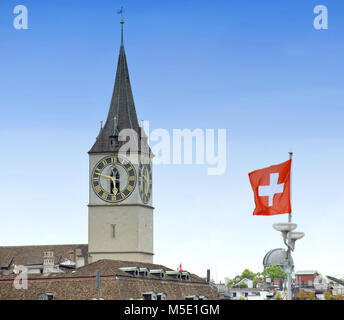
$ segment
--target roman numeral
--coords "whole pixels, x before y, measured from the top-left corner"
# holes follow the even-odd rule
[[[94,189],[96,193],[99,193],[102,189],[100,185],[97,185]]]
[[[104,192],[101,197],[103,200],[107,200],[108,194],[109,193]]]
[[[95,169],[95,173],[101,173],[102,170],[97,167]]]

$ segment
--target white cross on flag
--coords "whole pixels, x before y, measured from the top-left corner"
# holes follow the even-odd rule
[[[266,168],[257,170],[249,173],[250,182],[253,190],[256,207],[252,215],[273,215],[278,214],[291,213],[290,194],[290,179],[291,159],[278,165],[274,165]]]

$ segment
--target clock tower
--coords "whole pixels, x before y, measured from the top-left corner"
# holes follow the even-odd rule
[[[101,259],[109,259],[153,263],[153,217],[152,196],[152,167],[151,160],[153,156],[147,143],[147,138],[138,123],[130,81],[123,41],[123,19],[121,25],[121,42],[114,88],[107,119],[89,153],[89,170],[88,241],[89,261],[94,262]],[[130,145],[130,152],[127,151]]]

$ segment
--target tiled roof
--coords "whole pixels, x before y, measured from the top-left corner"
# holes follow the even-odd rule
[[[55,263],[57,263],[61,257],[64,258],[69,258],[69,252],[76,249],[81,249],[81,253],[85,258],[85,263],[87,263],[88,251],[88,244],[69,244],[67,245],[47,245],[25,246],[6,246],[0,247],[0,268],[4,268],[8,267],[12,260],[15,265],[34,265],[43,263],[43,252],[49,250],[54,250],[54,255]]]
[[[121,300],[134,299],[142,299],[142,292],[153,291],[158,293],[162,292],[167,294],[167,299],[184,299],[185,296],[195,295],[202,296],[206,296],[210,299],[217,299],[217,293],[205,280],[195,275],[191,275],[191,281],[180,280],[176,280],[172,277],[167,276],[165,280],[153,277],[145,278],[141,276],[135,277],[119,269],[123,267],[135,266],[144,268],[172,270],[164,266],[155,264],[110,260],[100,260],[75,270],[76,272],[61,273],[51,274],[47,276],[40,274],[28,274],[29,278],[28,290],[17,290],[13,289],[13,279],[15,275],[4,276],[0,277],[0,299],[37,299],[39,293],[46,292],[52,292],[54,295],[54,299],[91,299],[96,297],[97,293],[95,285],[95,271],[99,269],[101,278],[101,297],[105,299],[117,299]]]
[[[329,275],[325,276],[330,280],[334,282],[343,286],[344,286],[344,281],[331,276],[327,276]]]
[[[156,269],[162,269],[166,271],[171,271],[171,269],[162,265],[156,264],[129,261],[111,260],[104,259],[97,261],[76,269],[64,268],[60,266],[60,270],[64,272],[54,273],[47,275],[36,273],[28,274],[28,279],[45,279],[50,278],[54,279],[61,278],[75,278],[94,277],[96,273],[96,270],[99,270],[102,277],[115,276],[129,278],[142,279],[144,276],[135,277],[131,274],[120,269],[124,267],[132,267],[147,268],[151,270]],[[172,276],[166,275],[166,281],[183,282],[206,283],[206,280],[194,274],[191,274],[191,281],[181,280],[177,280]],[[7,275],[0,276],[0,280],[12,279],[17,275],[11,274]],[[147,280],[159,280],[161,279],[151,274],[150,274]]]
[[[167,281],[162,280],[156,281],[152,281],[144,279],[126,278],[118,278],[114,277],[100,277],[101,288],[100,290],[102,298],[108,300],[119,300],[142,299],[142,292],[148,292],[165,293],[168,300],[182,300],[187,296],[195,295],[202,296],[206,296],[210,299],[218,299],[217,292],[206,283],[202,284],[195,283]],[[95,277],[89,278],[73,278],[68,278],[44,279],[38,280],[29,280],[27,290],[19,290],[14,288],[13,284],[13,280],[0,280],[0,300],[37,300],[39,293],[52,293],[55,300],[89,300],[97,297],[96,281]]]
[[[315,270],[304,270],[302,271],[298,271],[294,274],[299,275],[313,275],[317,273],[319,273]]]

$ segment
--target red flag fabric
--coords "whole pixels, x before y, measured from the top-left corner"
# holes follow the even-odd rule
[[[254,194],[254,198],[256,207],[252,215],[273,215],[291,213],[290,190],[290,173],[292,160],[291,159],[280,164],[257,170],[249,173],[249,178]]]

